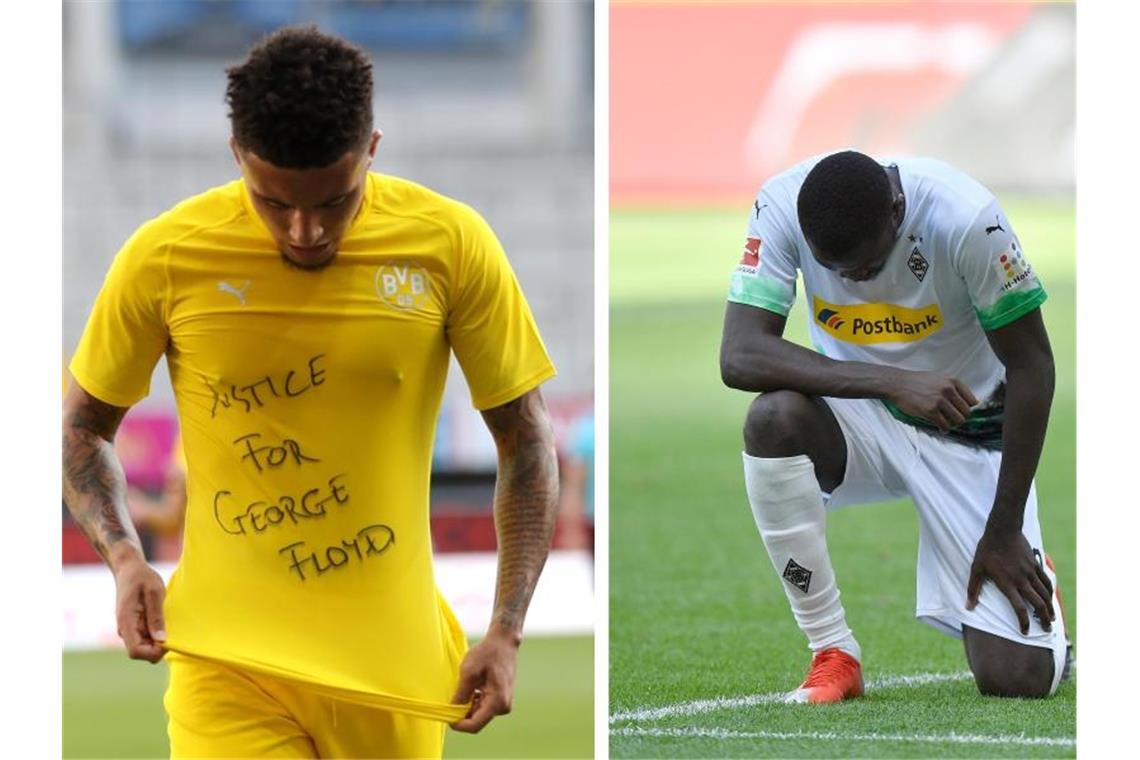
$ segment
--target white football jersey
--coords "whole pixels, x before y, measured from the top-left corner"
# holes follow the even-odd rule
[[[743,257],[733,275],[728,300],[787,315],[795,298],[797,269],[802,272],[812,341],[818,352],[837,360],[852,360],[916,370],[946,372],[968,385],[981,402],[953,436],[991,447],[1000,446],[1005,370],[987,341],[985,331],[1003,327],[1041,305],[1047,297],[1009,221],[990,192],[975,180],[942,162],[926,158],[901,158],[885,163],[897,165],[906,204],[897,240],[882,271],[870,281],[851,281],[820,265],[812,255],[798,223],[797,197],[806,175],[823,156],[813,157],[772,178],[761,189],[751,210]],[[927,425],[888,406],[896,417],[913,424]]]

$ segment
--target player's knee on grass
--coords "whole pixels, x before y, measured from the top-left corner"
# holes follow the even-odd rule
[[[1054,661],[1053,652],[1046,648],[1022,644],[972,628],[963,627],[963,637],[969,664],[980,692],[987,696],[1036,698],[1048,697],[1052,689]]]
[[[819,413],[809,396],[793,391],[779,390],[766,393],[756,397],[750,405],[746,418],[743,432],[746,452],[751,456],[764,457],[787,457],[810,453],[804,437],[805,432],[813,426],[813,417]]]
[[[779,458],[806,455],[812,460],[820,486],[829,491],[841,482],[845,466],[846,446],[842,431],[834,415],[824,400],[793,391],[781,390],[763,394],[754,399],[748,410],[744,427],[745,452],[752,457]]]

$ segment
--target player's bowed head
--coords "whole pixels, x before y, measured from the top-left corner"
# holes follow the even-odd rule
[[[239,166],[253,206],[271,234],[285,262],[303,269],[318,270],[334,262],[340,241],[360,208],[369,170],[382,135],[373,125],[372,96],[372,63],[361,49],[310,26],[284,28],[271,34],[251,51],[245,62],[227,69],[227,100],[232,129],[230,145]]]
[[[824,158],[815,165],[805,179],[797,199],[797,212],[801,228],[813,255],[819,264],[850,280],[861,281],[872,279],[883,269],[896,241],[905,210],[905,200],[900,188],[893,188],[887,170],[872,158],[856,151],[843,151]]]

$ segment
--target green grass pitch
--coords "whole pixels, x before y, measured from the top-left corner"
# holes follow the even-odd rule
[[[841,510],[828,519],[829,542],[848,617],[863,647],[866,678],[872,687],[864,699],[823,708],[767,702],[763,696],[797,687],[811,659],[752,521],[742,482],[740,426],[751,396],[721,386],[717,356],[728,278],[744,242],[747,206],[741,209],[713,211],[622,210],[611,215],[610,746],[613,757],[916,757],[1072,757],[1075,753],[1075,677],[1049,700],[1004,700],[980,697],[968,676],[962,644],[914,620],[917,520],[909,500]],[[1043,308],[1056,359],[1058,378],[1049,431],[1037,480],[1044,538],[1057,565],[1072,637],[1075,641],[1075,354],[1074,206],[1071,200],[1001,199],[1050,296]],[[788,322],[790,338],[807,345],[802,296]],[[730,700],[712,709],[685,708],[649,715],[644,710],[716,698]],[[899,679],[920,674],[945,674],[942,679]]]
[[[586,757],[593,754],[593,638],[585,636],[527,638],[520,651],[513,713],[495,720],[477,736],[448,731],[444,755],[451,758]],[[63,707],[63,757],[106,758],[169,757],[162,697],[167,678],[165,666],[130,661],[122,651],[66,652],[64,656]]]

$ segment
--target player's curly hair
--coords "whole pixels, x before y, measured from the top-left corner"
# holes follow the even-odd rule
[[[365,52],[342,39],[322,32],[314,26],[285,27],[269,35],[252,49],[244,63],[226,69],[228,80],[226,96],[234,137],[241,148],[278,167],[297,169],[326,167],[366,144],[373,127],[372,100],[372,65]]]
[[[809,172],[799,192],[797,203],[797,212],[802,232],[815,248],[830,259],[842,262],[853,248],[880,235],[885,226],[892,224],[892,196],[889,178],[883,166],[867,155],[854,151],[844,151],[824,157]]]

